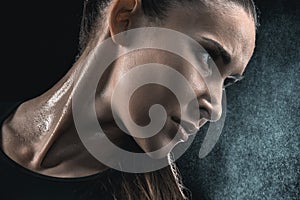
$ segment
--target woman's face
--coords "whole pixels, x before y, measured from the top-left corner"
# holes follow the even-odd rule
[[[163,128],[154,136],[147,138],[134,138],[138,145],[146,152],[150,152],[155,151],[167,145],[172,141],[169,151],[179,142],[186,139],[190,134],[195,132],[208,121],[215,121],[220,118],[222,111],[221,101],[224,82],[230,76],[242,75],[253,53],[255,45],[255,27],[253,19],[250,16],[242,7],[236,6],[225,8],[218,5],[213,8],[201,8],[197,5],[192,8],[184,8],[180,7],[169,9],[168,16],[159,26],[181,32],[196,40],[212,57],[219,71],[221,78],[209,84],[209,90],[206,83],[199,73],[192,67],[190,63],[175,55],[164,51],[151,49],[131,53],[131,54],[120,59],[116,64],[113,82],[118,82],[122,76],[137,66],[149,63],[158,63],[166,65],[174,69],[184,76],[197,96],[199,106],[200,118],[187,117],[183,119],[182,116],[189,116],[190,111],[188,104],[184,109],[182,114],[178,100],[172,92],[165,87],[155,84],[149,84],[141,87],[135,91],[131,97],[129,104],[129,111],[132,119],[137,125],[144,126],[150,124],[149,111],[150,107],[155,104],[160,104],[165,108],[167,116],[167,120]],[[126,105],[122,104],[122,97],[120,101],[115,105],[120,119],[131,134],[135,135],[137,130],[129,123],[128,116],[123,115]],[[173,140],[177,132],[179,120],[183,120],[183,126],[179,138]],[[166,75],[163,79],[173,79]]]

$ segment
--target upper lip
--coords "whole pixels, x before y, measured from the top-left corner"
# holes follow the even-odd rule
[[[182,126],[185,131],[189,134],[193,134],[197,133],[200,128],[201,127],[196,126],[192,123],[186,121],[178,118],[179,117],[172,117],[172,120],[179,125]]]

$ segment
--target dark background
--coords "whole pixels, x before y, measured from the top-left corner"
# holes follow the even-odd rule
[[[300,51],[300,17],[299,0],[265,0],[256,2],[260,12],[260,26],[258,31],[256,51],[246,71],[244,80],[227,90],[228,105],[226,123],[220,139],[213,151],[204,159],[197,158],[203,135],[199,134],[191,148],[178,162],[185,184],[193,193],[194,199],[238,200],[242,199],[249,200],[253,199],[300,200],[300,191],[299,187],[300,173]],[[1,91],[0,100],[2,104],[30,99],[42,93],[48,89],[62,77],[72,65],[78,52],[77,47],[82,5],[82,1],[66,1],[6,1],[2,3],[1,10],[2,57],[0,85]]]

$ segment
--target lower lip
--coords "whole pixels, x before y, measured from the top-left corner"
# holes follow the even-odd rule
[[[182,142],[186,142],[187,141],[189,136],[188,135],[184,128],[179,124],[175,122],[173,122],[177,128],[178,129],[176,137],[178,137],[180,141],[181,140]]]

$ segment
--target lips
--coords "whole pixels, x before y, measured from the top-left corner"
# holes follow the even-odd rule
[[[181,142],[186,142],[188,140],[189,136],[189,135],[183,127],[179,124],[175,122],[174,123],[178,130],[178,134],[180,135],[178,135],[180,139],[179,140],[183,141]]]

